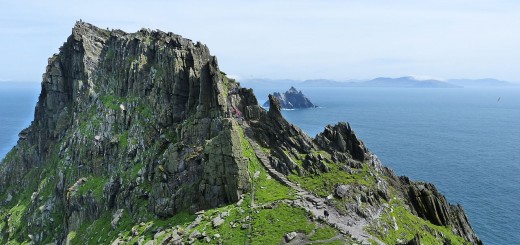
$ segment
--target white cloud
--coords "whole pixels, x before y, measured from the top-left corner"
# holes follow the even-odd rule
[[[413,75],[409,76],[416,80],[420,81],[431,80],[446,81],[446,79],[438,77],[436,77],[425,75]]]

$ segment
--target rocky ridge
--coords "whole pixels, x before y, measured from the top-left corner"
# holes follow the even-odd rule
[[[318,107],[312,103],[302,92],[291,86],[291,88],[287,91],[283,93],[275,92],[273,94],[278,100],[280,104],[281,108],[288,109],[296,109],[309,108],[313,108]],[[270,107],[270,101],[268,100],[262,105],[265,107]]]
[[[395,244],[399,243],[458,244],[480,244],[461,206],[449,204],[433,185],[398,177],[370,152],[346,123],[329,126],[313,139],[285,120],[281,114],[281,105],[276,96],[269,96],[270,107],[268,111],[259,106],[252,90],[243,88],[219,70],[217,61],[206,46],[170,33],[143,29],[135,33],[101,29],[85,22],[77,22],[70,36],[57,54],[50,58],[42,83],[42,88],[32,124],[20,133],[20,139],[0,165],[0,241],[4,244],[32,243],[37,244],[144,244],[241,243],[262,244],[285,243],[301,244],[319,242]]]

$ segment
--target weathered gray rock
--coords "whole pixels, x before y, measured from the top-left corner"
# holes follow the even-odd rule
[[[404,187],[408,187],[408,199],[417,215],[437,225],[446,226],[457,227],[456,234],[462,236],[473,244],[480,244],[482,243],[478,237],[474,233],[465,213],[460,205],[451,205],[442,194],[439,193],[433,184],[421,182],[412,182],[406,177],[401,177],[400,179]]]
[[[363,141],[358,140],[355,134],[352,130],[349,124],[341,122],[334,126],[328,125],[322,133],[318,134],[314,140],[314,142],[322,148],[325,149],[339,161],[347,161],[350,157],[354,159],[359,161],[363,161],[366,159],[366,155],[368,151],[364,145]]]
[[[114,214],[113,217],[113,218],[111,222],[111,225],[113,229],[116,229],[119,222],[123,215],[123,211],[125,210],[122,209],[117,210]]]
[[[216,58],[211,56],[207,47],[174,34],[144,29],[136,33],[125,33],[118,30],[108,31],[79,21],[72,30],[72,34],[60,49],[60,53],[50,58],[42,83],[42,90],[36,109],[34,121],[21,135],[18,146],[0,166],[0,194],[9,188],[12,193],[19,192],[31,184],[28,178],[20,178],[36,168],[60,169],[59,178],[52,178],[46,188],[55,189],[57,198],[57,207],[63,207],[69,229],[76,229],[82,224],[98,218],[102,210],[113,209],[138,210],[133,203],[143,199],[147,204],[143,208],[163,217],[169,217],[181,210],[197,211],[236,201],[248,187],[248,177],[240,146],[239,126],[234,120],[230,97],[224,91],[237,90],[233,103],[242,111],[246,105],[250,106],[257,102],[250,90],[241,89],[219,71]],[[84,179],[100,181],[99,190],[81,191],[83,184],[75,181]],[[30,222],[28,229],[45,234],[50,231],[43,226],[35,226],[36,222]],[[139,170],[137,175],[124,173],[132,169]],[[64,234],[53,234],[57,240],[63,239]],[[241,101],[241,93],[245,93],[246,103]],[[42,205],[35,201],[36,209]]]
[[[201,232],[197,230],[196,230],[190,234],[189,238],[198,239],[202,238],[203,236]]]
[[[217,227],[223,224],[226,221],[220,216],[215,217],[212,221],[212,223],[213,227]]]
[[[10,193],[8,193],[6,198],[5,202],[8,203],[12,201],[13,197]]]
[[[335,189],[335,195],[339,197],[344,198],[348,195],[350,187],[349,185],[337,185]]]
[[[83,22],[78,22],[59,53],[50,58],[42,82],[42,89],[31,126],[22,131],[17,145],[0,164],[0,213],[1,221],[0,242],[21,242],[64,244],[71,239],[68,235],[81,230],[96,221],[106,222],[111,232],[121,228],[121,222],[131,220],[143,227],[151,219],[167,219],[183,211],[200,214],[188,227],[153,228],[157,243],[179,244],[204,237],[209,243],[213,237],[195,233],[191,230],[209,217],[199,211],[238,202],[251,193],[248,164],[244,151],[253,151],[275,180],[293,189],[303,190],[282,174],[306,177],[339,171],[351,175],[362,173],[346,185],[326,184],[328,199],[308,195],[291,203],[304,202],[323,213],[324,206],[335,204],[329,222],[341,214],[354,216],[360,220],[373,221],[393,196],[406,201],[413,212],[435,224],[448,225],[458,234],[472,243],[479,243],[461,207],[450,205],[432,185],[397,178],[391,170],[383,167],[375,156],[369,152],[346,123],[328,127],[313,140],[282,117],[280,101],[271,95],[269,112],[259,106],[252,90],[243,88],[220,72],[216,58],[211,56],[206,46],[174,34],[143,29],[135,33],[101,29]],[[231,226],[250,230],[252,215],[239,220],[233,220]],[[146,227],[123,232],[145,243],[140,230],[150,231],[150,224]],[[229,213],[223,212],[210,221],[214,227],[221,227]],[[251,215],[258,214],[262,208],[276,208],[276,205],[260,205]],[[126,243],[124,238],[113,238],[113,244]],[[218,243],[223,238],[214,236]],[[330,193],[342,199],[337,201]],[[88,235],[76,233],[76,237]]]
[[[285,238],[286,242],[288,242],[294,239],[295,237],[296,239],[297,233],[295,232],[292,232],[285,234]]]

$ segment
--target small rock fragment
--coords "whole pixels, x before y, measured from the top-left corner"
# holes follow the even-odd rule
[[[123,209],[120,209],[116,211],[113,216],[113,220],[111,221],[111,225],[113,229],[116,229],[119,222],[123,214]]]
[[[297,233],[295,232],[291,232],[286,234],[285,235],[286,242],[288,242],[294,239],[297,235]]]
[[[219,216],[218,216],[212,220],[213,227],[215,228],[223,224],[225,220],[223,219]]]
[[[198,239],[203,237],[201,233],[199,232],[201,231],[196,230],[190,234],[189,237],[189,238]]]

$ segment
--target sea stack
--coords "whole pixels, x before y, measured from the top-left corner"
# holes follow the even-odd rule
[[[283,109],[296,109],[313,108],[318,107],[312,103],[303,93],[292,86],[291,87],[287,92],[281,93],[277,92],[273,93],[273,96],[277,98],[280,104]],[[266,107],[270,107],[270,105],[269,101],[266,101],[263,106]]]

